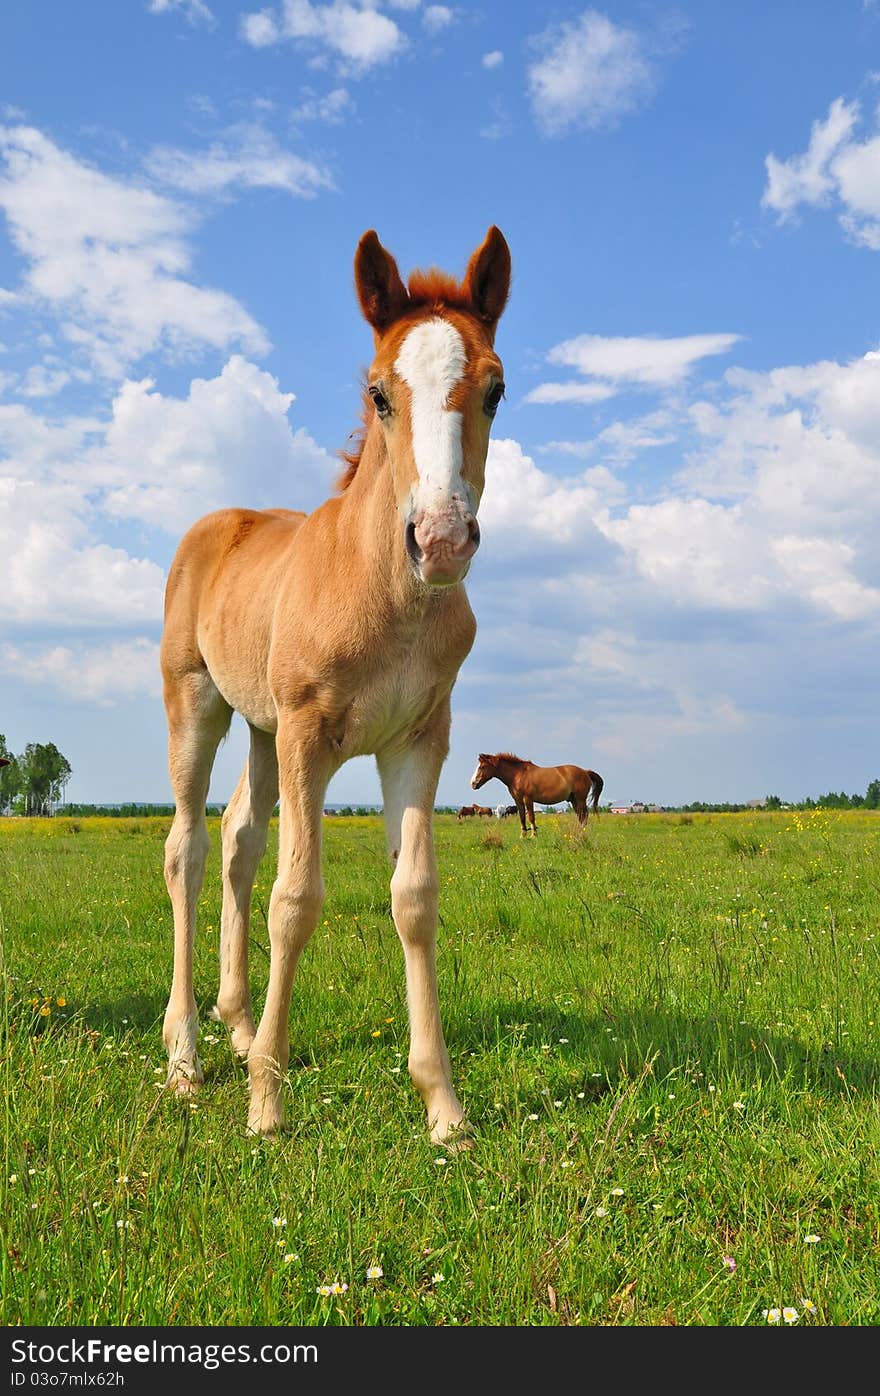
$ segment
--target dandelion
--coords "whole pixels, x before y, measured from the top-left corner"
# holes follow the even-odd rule
[[[780,1308],[762,1309],[762,1316],[771,1324],[778,1324],[781,1316]]]
[[[381,1037],[381,1030],[375,1030],[371,1032],[371,1037],[376,1038]]]
[[[378,1264],[370,1265],[366,1272],[366,1278],[369,1280],[373,1280],[382,1278],[384,1273],[382,1266]]]
[[[731,1274],[736,1270],[737,1266],[735,1258],[729,1255],[722,1256],[722,1264]]]
[[[818,1234],[808,1234],[803,1237],[804,1244],[815,1244],[820,1242],[821,1238]]]
[[[791,1306],[783,1307],[782,1316],[786,1324],[790,1325],[795,1324],[798,1320],[799,1315],[797,1310]]]
[[[64,1007],[67,1005],[67,1001],[65,997],[61,996],[56,998],[56,1005],[59,1007]]]

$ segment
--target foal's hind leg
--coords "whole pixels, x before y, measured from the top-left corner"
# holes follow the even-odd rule
[[[250,753],[237,787],[224,813],[222,823],[223,867],[223,893],[220,947],[220,981],[217,1003],[212,1015],[228,1028],[234,1051],[241,1057],[246,1057],[255,1034],[248,970],[248,941],[252,888],[258,866],[266,847],[268,823],[278,796],[278,771],[274,736],[251,727]]]
[[[164,1020],[163,1037],[169,1056],[167,1087],[188,1094],[204,1079],[197,1053],[197,1010],[193,989],[193,946],[196,904],[203,880],[209,842],[205,813],[211,770],[217,746],[230,725],[231,711],[205,671],[187,673],[181,680],[166,680],[166,703],[169,727],[169,770],[177,809],[165,846],[165,878],[174,914],[174,964],[171,990]]]

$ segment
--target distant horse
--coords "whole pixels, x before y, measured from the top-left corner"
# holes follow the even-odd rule
[[[476,805],[461,806],[458,811],[457,818],[460,821],[465,818],[474,817],[476,813]]]
[[[401,280],[396,262],[371,229],[360,238],[354,261],[354,285],[375,345],[364,397],[364,425],[334,495],[308,515],[290,510],[230,508],[199,519],[182,539],[168,572],[161,660],[169,734],[169,768],[177,809],[165,846],[165,876],[174,917],[174,968],[162,1035],[168,1052],[167,1088],[188,1096],[204,1079],[197,1051],[199,1015],[193,984],[193,942],[197,909],[210,843],[204,811],[216,752],[237,710],[249,724],[250,752],[223,818],[220,973],[216,1012],[249,1070],[249,1132],[271,1137],[282,1124],[282,1094],[290,1057],[288,1019],[296,965],[319,921],[324,892],[321,865],[322,813],[328,782],[348,759],[374,753],[381,782],[391,875],[391,911],[404,953],[410,1036],[409,1072],[426,1108],[431,1140],[455,1148],[469,1129],[453,1085],[439,1008],[436,962],[439,881],[432,835],[436,789],[448,748],[451,690],[475,637],[476,623],[463,584],[481,537],[476,516],[483,490],[491,424],[504,392],[503,370],[492,343],[509,291],[510,253],[503,235],[494,225],[470,258],[462,281],[433,268]],[[248,973],[248,930],[253,883],[280,795],[277,870],[268,909],[269,977],[262,1015],[255,1024]],[[329,284],[318,314],[328,318],[339,303]],[[293,258],[293,289],[307,274],[301,259]],[[326,333],[327,323],[303,326],[305,335]]]
[[[588,804],[596,812],[604,781],[597,772],[572,765],[540,767],[511,753],[499,753],[494,755],[480,754],[477,768],[471,780],[472,789],[479,789],[490,779],[497,778],[507,787],[516,802],[514,807],[520,818],[522,837],[526,836],[528,819],[532,836],[536,835],[534,803],[553,804],[561,800],[568,800],[575,810],[580,825],[585,825],[588,818]]]

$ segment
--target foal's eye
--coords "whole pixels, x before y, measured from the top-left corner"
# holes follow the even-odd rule
[[[370,386],[368,391],[372,401],[380,418],[387,417],[391,411],[391,406],[387,399],[378,387],[374,386]]]
[[[484,409],[488,416],[493,417],[496,413],[501,401],[504,396],[505,386],[503,382],[499,382],[494,384],[487,394],[484,400]]]

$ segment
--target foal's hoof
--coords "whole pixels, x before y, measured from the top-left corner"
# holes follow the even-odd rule
[[[454,1154],[474,1150],[476,1143],[473,1127],[468,1120],[462,1120],[457,1123],[450,1125],[442,1132],[435,1129],[431,1135],[431,1142],[440,1146],[450,1154]]]
[[[187,1073],[176,1069],[168,1075],[165,1084],[165,1089],[174,1094],[183,1098],[188,1098],[196,1095],[204,1080],[200,1066],[195,1073]]]

